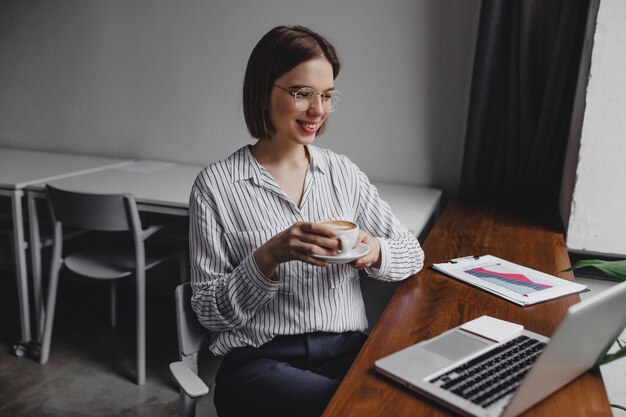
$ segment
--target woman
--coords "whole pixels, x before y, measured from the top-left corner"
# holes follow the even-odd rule
[[[273,29],[262,38],[251,53],[244,80],[244,113],[248,129],[257,142],[252,146],[245,146],[224,160],[209,166],[200,173],[192,190],[190,202],[190,246],[192,265],[192,306],[202,324],[211,331],[211,352],[224,357],[217,375],[214,400],[219,416],[320,416],[366,338],[362,332],[368,326],[357,271],[363,268],[373,278],[390,281],[401,280],[419,271],[423,264],[423,253],[416,239],[394,216],[363,173],[344,156],[312,146],[313,141],[324,128],[328,117],[341,104],[342,96],[333,85],[341,67],[334,48],[326,39],[305,27],[281,27]],[[357,223],[361,229],[357,244],[366,244],[370,252],[348,264],[330,264],[326,258],[337,255],[340,245],[333,229],[315,222],[328,219],[342,219]]]

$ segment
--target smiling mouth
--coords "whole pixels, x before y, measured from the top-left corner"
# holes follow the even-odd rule
[[[307,129],[311,130],[315,130],[317,128],[318,124],[316,123],[311,123],[299,120],[298,121],[299,124]]]

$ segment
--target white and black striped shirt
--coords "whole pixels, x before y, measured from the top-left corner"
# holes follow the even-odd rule
[[[202,324],[212,331],[210,349],[214,354],[223,355],[237,347],[262,345],[278,335],[307,333],[316,331],[337,332],[364,330],[368,325],[357,270],[346,264],[331,264],[325,269],[296,260],[280,264],[276,272],[277,282],[267,280],[257,267],[252,252],[273,236],[299,221],[318,221],[328,219],[343,219],[355,222],[365,231],[380,240],[382,261],[380,269],[368,268],[367,273],[378,280],[395,281],[404,279],[420,270],[423,266],[424,254],[416,238],[393,215],[388,204],[381,200],[375,187],[370,184],[365,174],[345,156],[312,146],[308,146],[311,163],[306,175],[301,207],[297,207],[281,189],[267,170],[258,164],[247,145],[224,160],[206,167],[198,176],[192,189],[190,200],[190,237],[192,306]]]

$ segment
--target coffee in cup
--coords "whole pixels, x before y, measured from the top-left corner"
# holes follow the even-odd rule
[[[343,220],[326,220],[318,222],[318,223],[331,228],[336,232],[336,238],[340,241],[341,245],[339,251],[339,255],[344,255],[354,248],[359,234],[359,226],[355,223]]]

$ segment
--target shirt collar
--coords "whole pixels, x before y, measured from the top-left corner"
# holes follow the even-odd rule
[[[307,145],[307,148],[309,151],[311,168],[318,171],[325,175],[328,170],[328,164],[326,156],[320,149],[316,147],[311,145]]]
[[[246,145],[234,154],[233,162],[231,170],[231,177],[235,183],[244,180],[253,179],[258,185],[261,174],[261,168],[251,152],[251,145]],[[328,171],[328,164],[324,154],[319,148],[311,145],[306,145],[309,152],[311,168],[324,174]]]
[[[233,162],[231,166],[231,177],[235,183],[236,182],[244,180],[253,179],[258,183],[258,179],[260,174],[260,168],[256,160],[250,151],[251,145],[247,145],[242,148],[233,155]]]

